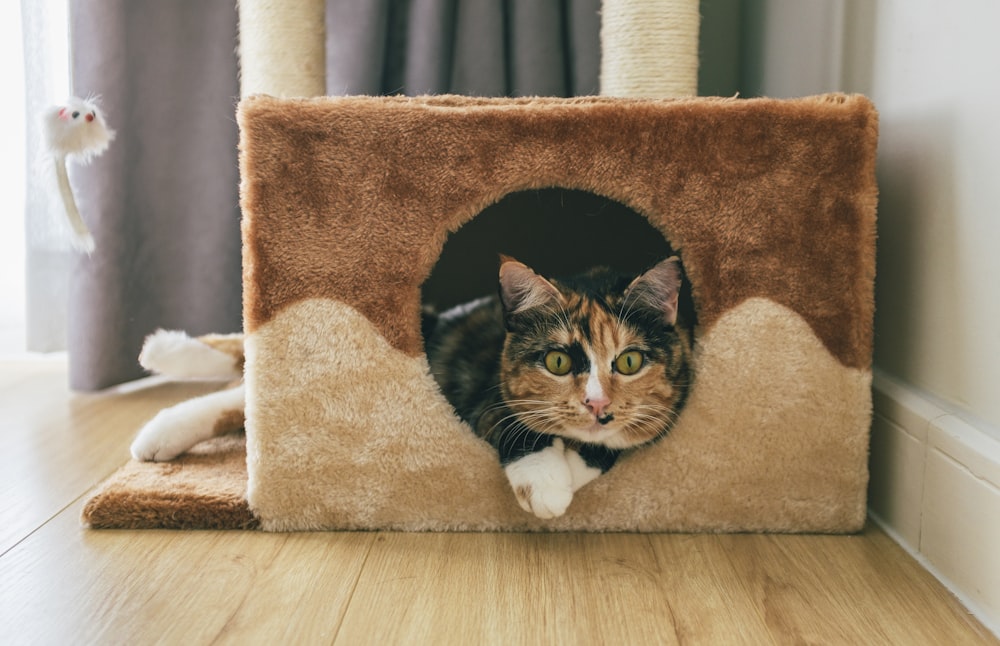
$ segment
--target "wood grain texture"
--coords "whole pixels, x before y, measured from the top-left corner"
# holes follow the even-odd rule
[[[216,641],[246,643],[329,643],[333,639],[374,536],[363,534],[268,534],[260,532],[99,531],[81,529],[76,521],[80,508],[76,504],[0,560],[0,644],[131,643],[202,644]]]
[[[0,554],[9,549],[21,538],[64,509],[85,491],[96,485],[129,459],[129,445],[135,432],[161,408],[219,387],[212,383],[171,383],[152,388],[135,386],[91,394],[73,394],[68,389],[65,363],[51,360],[3,363],[0,369],[0,412],[3,422],[0,437],[0,509]]]
[[[870,526],[858,536],[560,534],[265,533],[261,532],[97,531],[80,528],[78,518],[87,491],[123,461],[136,426],[164,405],[207,386],[177,385],[79,398],[65,391],[65,368],[0,365],[0,403],[5,424],[0,461],[3,495],[0,517],[6,543],[0,555],[0,644],[127,643],[338,643],[451,643],[864,644],[999,644],[941,585],[880,531]]]

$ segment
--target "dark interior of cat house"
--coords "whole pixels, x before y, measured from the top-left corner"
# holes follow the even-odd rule
[[[679,255],[659,231],[641,214],[621,203],[590,192],[559,188],[513,192],[487,208],[447,239],[437,264],[423,287],[423,302],[439,310],[496,292],[500,254],[510,256],[528,265],[541,275],[556,278],[575,274],[595,266],[604,265],[627,274],[638,274],[671,255]],[[690,301],[690,290],[685,286],[681,298]]]

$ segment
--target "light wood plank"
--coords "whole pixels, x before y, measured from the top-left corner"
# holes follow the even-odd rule
[[[998,643],[925,571],[875,527],[858,536],[508,535],[381,535],[373,549],[338,636],[338,643],[399,643],[412,640],[440,643],[594,643],[720,644],[739,643],[899,643]]]
[[[750,635],[755,643],[877,643],[900,644],[945,643],[997,643],[936,580],[873,525],[857,536],[724,535],[708,537],[691,537],[686,545],[665,536],[653,540],[661,562],[676,564],[661,573],[660,583],[672,598],[692,600],[673,614],[682,633],[695,643],[732,643]]]
[[[295,644],[332,643],[375,535],[359,533],[272,534],[250,531],[103,531],[82,529],[76,520],[82,506],[78,503],[0,558],[0,644],[288,643]]]
[[[427,642],[463,644],[506,643],[675,643],[672,623],[661,616],[647,592],[657,584],[648,577],[653,556],[647,537],[635,535],[524,534],[381,534],[376,542],[337,639],[340,644]]]
[[[0,371],[0,407],[4,426],[0,438],[0,545],[0,555],[129,460],[128,446],[139,427],[160,409],[185,399],[219,388],[217,383],[170,383],[148,388],[117,389],[95,394],[74,394],[68,390],[65,364],[53,361],[7,363]]]

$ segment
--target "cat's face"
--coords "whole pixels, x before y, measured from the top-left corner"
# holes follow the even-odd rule
[[[503,395],[508,407],[532,430],[617,449],[640,445],[661,436],[671,426],[686,395],[690,374],[690,341],[686,331],[675,328],[680,273],[675,258],[661,263],[632,282],[607,272],[597,272],[575,284],[548,282],[517,261],[508,260],[501,268],[501,294],[508,333],[501,362]]]

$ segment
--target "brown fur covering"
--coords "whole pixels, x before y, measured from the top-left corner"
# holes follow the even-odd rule
[[[250,510],[246,498],[246,466],[244,437],[240,434],[221,437],[205,442],[170,463],[130,462],[97,490],[82,511],[84,523],[93,528],[156,529],[250,529],[259,527],[259,522]]]
[[[247,419],[248,502],[264,529],[274,530],[353,528],[442,529],[705,531],[854,531],[864,522],[870,401],[876,192],[874,172],[877,118],[864,97],[835,95],[796,100],[695,99],[656,101],[610,99],[332,98],[297,100],[251,97],[240,106],[248,408]],[[621,461],[605,475],[580,490],[565,517],[543,522],[518,508],[490,447],[456,419],[429,375],[419,333],[419,293],[449,233],[510,192],[552,186],[586,190],[617,200],[646,216],[682,255],[699,312],[700,334],[695,387],[677,425],[666,439]]]
[[[556,186],[590,191],[616,200],[645,215],[683,255],[703,324],[709,327],[722,313],[750,296],[768,297],[802,315],[834,355],[847,366],[867,367],[871,357],[873,301],[876,115],[868,99],[857,96],[834,95],[791,101],[690,99],[674,101],[436,98],[334,98],[291,100],[255,97],[241,103],[243,206],[253,217],[245,219],[246,331],[251,333],[289,304],[308,297],[331,298],[352,305],[376,324],[393,346],[414,357],[421,349],[418,320],[420,287],[431,271],[447,236],[485,208],[513,191]]]

